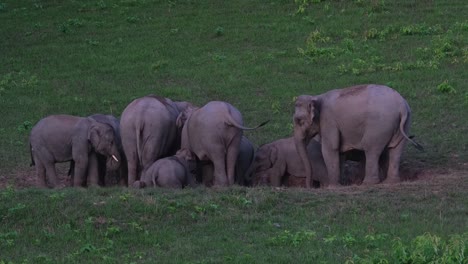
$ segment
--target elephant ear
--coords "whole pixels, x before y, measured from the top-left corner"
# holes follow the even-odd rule
[[[270,151],[269,160],[272,166],[274,166],[274,165],[278,159],[278,150],[277,148],[272,146],[271,148],[270,146]]]
[[[182,128],[186,120],[185,112],[183,112],[185,111],[181,112],[178,116],[176,120],[176,125],[178,128]]]
[[[320,115],[320,110],[321,106],[320,101],[316,99],[312,99],[309,104],[309,110],[311,118],[311,120],[309,120],[313,123],[314,122],[318,122]]]
[[[89,130],[88,133],[88,139],[91,143],[92,146],[96,148],[99,144],[100,139],[101,135],[101,133],[97,125],[91,125]]]

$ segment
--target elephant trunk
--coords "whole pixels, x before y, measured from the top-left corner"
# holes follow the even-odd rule
[[[311,165],[307,152],[306,148],[307,146],[307,141],[305,136],[299,131],[295,131],[294,134],[294,138],[295,146],[303,165],[305,170],[306,180],[306,187],[309,188],[311,187],[311,183],[312,173]]]

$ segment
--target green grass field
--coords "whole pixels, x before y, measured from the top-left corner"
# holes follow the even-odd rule
[[[444,263],[468,263],[468,196],[467,190],[468,150],[468,26],[466,1],[364,0],[335,1],[329,0],[273,0],[269,1],[165,0],[0,0],[0,180],[10,187],[0,189],[0,262],[27,263],[87,262],[126,263],[289,263],[295,261],[314,263],[383,263],[427,263],[431,256]],[[423,153],[408,145],[403,162],[404,167],[417,168],[431,175],[424,180],[393,186],[369,188],[351,187],[336,191],[274,190],[267,188],[198,189],[178,191],[156,190],[138,191],[116,188],[81,190],[66,189],[60,190],[17,189],[17,174],[31,173],[28,138],[31,127],[44,116],[60,113],[85,116],[96,113],[111,113],[117,116],[134,99],[151,93],[200,105],[212,100],[227,100],[242,112],[246,124],[252,126],[268,119],[272,119],[266,127],[245,133],[257,146],[292,134],[293,97],[303,94],[316,94],[361,83],[376,83],[390,85],[406,98],[413,110],[411,135],[427,149]],[[466,250],[460,262],[454,257],[462,249]]]

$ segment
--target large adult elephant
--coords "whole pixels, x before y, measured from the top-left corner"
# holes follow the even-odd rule
[[[235,168],[242,136],[243,136],[243,130],[250,130],[255,129],[267,123],[265,122],[256,127],[252,128],[244,127],[241,113],[233,106],[226,102],[218,101],[210,101],[203,107],[184,112],[186,121],[182,131],[182,140],[181,147],[192,151],[200,161],[204,161],[208,160],[212,162],[214,167],[213,185],[218,186],[228,186],[234,184],[235,178]]]
[[[95,114],[88,117],[100,123],[106,124],[112,127],[114,133],[115,143],[117,146],[120,156],[120,161],[117,167],[113,166],[112,160],[103,155],[96,153],[97,158],[98,162],[98,167],[97,171],[91,171],[94,173],[98,173],[98,175],[91,176],[90,178],[98,178],[99,185],[103,186],[107,186],[119,184],[122,185],[126,185],[127,177],[127,160],[126,160],[121,141],[120,130],[120,120],[112,115],[99,114]],[[69,172],[73,179],[74,162],[72,160]]]
[[[136,99],[129,104],[123,111],[120,122],[120,130],[124,152],[127,158],[128,174],[128,186],[132,186],[135,181],[138,180],[141,173],[149,167],[157,159],[172,155],[180,148],[180,135],[184,119],[180,119],[177,124],[179,114],[192,105],[187,102],[175,102],[169,99],[153,95],[149,95],[144,97]]]
[[[366,160],[364,184],[374,184],[379,182],[379,160],[382,154],[386,157],[384,162],[388,168],[385,182],[394,182],[399,181],[399,166],[401,155],[408,140],[419,149],[423,148],[407,136],[410,128],[411,116],[411,110],[405,99],[397,92],[391,88],[381,85],[370,84],[350,87],[342,89],[336,89],[317,96],[303,95],[299,96],[295,103],[295,112],[293,117],[295,145],[305,167],[307,179],[306,184],[309,188],[313,169],[307,156],[306,145],[317,134],[321,135],[322,152],[327,169],[329,185],[337,185],[340,173],[340,153],[355,149],[364,151]]]
[[[119,162],[120,156],[112,127],[106,124],[100,123],[91,118],[73,116],[69,115],[51,115],[41,120],[32,128],[30,136],[30,145],[32,164],[36,166],[37,176],[37,184],[42,187],[48,186],[46,180],[54,188],[57,184],[57,179],[55,167],[55,163],[71,161],[75,163],[73,186],[83,186],[87,180],[88,185],[98,185],[98,180],[97,176],[98,164],[97,153],[113,159],[113,166],[117,167]],[[86,178],[89,173],[90,179]]]

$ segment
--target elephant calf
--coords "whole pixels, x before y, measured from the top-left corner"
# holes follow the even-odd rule
[[[133,183],[133,187],[138,188],[144,188],[150,186],[155,187],[178,188],[182,188],[186,186],[193,186],[195,181],[191,173],[191,161],[195,159],[195,158],[189,150],[185,149],[181,149],[173,156],[168,157],[155,161],[148,169],[144,171],[140,180]]]
[[[110,125],[98,122],[92,118],[80,117],[68,115],[51,115],[41,120],[32,128],[30,136],[30,145],[32,164],[36,166],[38,186],[44,187],[47,185],[46,180],[54,188],[57,184],[57,179],[55,167],[55,163],[73,161],[74,163],[74,173],[73,186],[83,186],[87,180],[88,185],[98,185],[98,164],[97,153],[109,158],[112,157],[113,166],[118,167],[120,156],[113,128]]]
[[[263,145],[257,150],[252,168],[252,176],[254,185],[268,185],[276,187],[283,185],[292,186],[299,186],[306,187],[306,183],[299,178],[306,178],[305,171],[294,144],[294,137],[282,139]],[[327,180],[327,172],[321,150],[321,143],[315,138],[310,141],[307,147],[307,151],[312,168],[312,180],[315,185],[322,184]],[[342,184],[348,185],[362,181],[363,172],[362,163],[362,157],[357,153],[351,153],[347,156],[343,155],[343,160],[350,159],[354,161],[347,161],[343,167],[342,176],[340,180]]]
[[[306,177],[304,168],[294,145],[294,137],[280,139],[261,146],[256,152],[254,162],[251,167],[253,183],[255,185],[270,185],[276,187],[283,185],[288,185],[288,177]],[[313,172],[313,180],[318,183],[326,177],[326,170],[320,149],[321,147],[319,142],[314,139],[313,138],[307,147],[308,155],[314,169]]]

